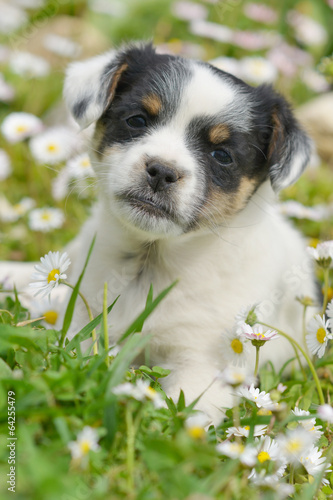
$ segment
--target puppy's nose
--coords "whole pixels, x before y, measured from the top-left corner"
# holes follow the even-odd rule
[[[148,184],[150,185],[154,192],[166,190],[174,183],[180,178],[175,171],[168,167],[164,165],[155,162],[153,163],[149,163],[146,168]]]

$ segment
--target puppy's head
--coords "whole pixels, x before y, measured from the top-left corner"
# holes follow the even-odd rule
[[[223,224],[244,208],[259,185],[269,178],[274,189],[279,190],[293,183],[305,168],[310,152],[310,142],[295,120],[286,101],[270,87],[264,86],[253,88],[236,78],[207,64],[168,55],[156,54],[151,45],[137,45],[70,65],[67,73],[64,94],[72,114],[82,128],[96,121],[92,150],[92,161],[104,193],[114,213],[126,223],[146,232],[153,237],[187,232],[204,226]]]

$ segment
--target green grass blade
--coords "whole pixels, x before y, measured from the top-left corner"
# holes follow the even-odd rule
[[[88,263],[96,240],[96,236],[94,236],[89,249],[83,269],[75,286],[73,290],[65,313],[63,325],[62,330],[62,340],[64,339],[67,333],[71,323],[74,311],[75,304],[78,296],[80,286]]]

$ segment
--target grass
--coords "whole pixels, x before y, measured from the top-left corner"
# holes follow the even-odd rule
[[[248,479],[249,469],[238,460],[219,455],[215,446],[227,438],[226,430],[234,425],[238,414],[242,425],[250,427],[250,436],[243,443],[253,444],[253,425],[267,424],[272,438],[300,424],[291,411],[295,406],[311,412],[309,417],[316,417],[324,432],[316,446],[332,460],[332,428],[317,417],[317,406],[320,402],[313,374],[307,365],[304,376],[293,360],[291,373],[286,374],[286,367],[277,373],[271,363],[259,369],[260,389],[286,405],[284,411],[271,415],[260,415],[255,404],[243,398],[236,410],[228,409],[221,426],[190,432],[187,418],[196,414],[192,405],[186,407],[183,393],[176,402],[165,395],[159,382],[169,373],[162,368],[149,366],[133,367],[135,356],[146,349],[148,338],[141,333],[145,320],[163,297],[154,298],[151,288],[145,310],[124,333],[122,348],[116,356],[107,355],[107,340],[104,335],[107,299],[99,316],[87,325],[75,340],[63,342],[72,315],[77,287],[66,316],[66,322],[60,330],[46,329],[42,322],[29,323],[31,314],[20,304],[19,297],[0,292],[0,474],[2,498],[11,498],[12,492],[8,491],[8,392],[15,392],[17,452],[15,498],[19,500],[82,500],[87,499],[188,500],[229,499],[268,500],[278,498],[276,491],[267,487],[254,486]],[[62,249],[76,234],[89,213],[96,196],[94,185],[80,187],[74,182],[67,197],[57,201],[51,197],[51,184],[65,163],[53,167],[37,164],[31,154],[28,141],[10,145],[0,134],[0,146],[10,154],[14,174],[1,182],[2,191],[13,205],[26,196],[33,197],[39,207],[50,206],[61,208],[66,216],[64,226],[48,233],[34,232],[28,226],[28,214],[11,224],[0,221],[0,259],[35,260],[48,251]],[[106,36],[112,47],[128,40],[152,39],[157,43],[172,43],[175,48],[185,42],[199,45],[207,60],[222,55],[239,58],[249,55],[246,49],[195,36],[189,29],[189,23],[172,16],[170,0],[140,2],[129,0],[123,3],[127,10],[125,17],[111,18],[92,11],[84,0],[77,2],[60,2],[56,11],[44,8],[30,11],[30,26],[34,27],[38,19],[51,19],[62,14],[84,19]],[[48,113],[61,102],[63,71],[56,67],[49,76],[27,80],[13,73],[4,62],[0,68],[6,80],[15,88],[16,98],[8,104],[0,102],[0,121],[12,111],[27,111],[47,121]],[[282,193],[282,200],[294,199],[306,205],[333,204],[333,172],[331,166],[322,164],[320,169],[309,171],[296,184]],[[291,44],[297,45],[291,28],[286,22],[286,12],[294,7],[320,21],[329,31],[332,22],[332,11],[324,1],[304,1],[297,4],[291,0],[281,3],[275,0],[268,3],[279,11],[279,18],[273,27]],[[328,485],[320,485],[320,477],[311,478],[302,465],[295,469],[288,464],[284,480],[295,485],[294,499],[301,500],[323,499],[333,497],[333,473],[327,473]],[[203,3],[209,9],[208,20],[240,29],[259,30],[269,28],[247,18],[243,12],[244,1],[226,3],[231,8],[223,8],[222,2],[215,4]],[[111,390],[127,380],[134,387],[138,380],[148,381],[165,402],[165,407],[157,409],[147,396],[141,402],[132,397],[116,396]],[[98,435],[99,451],[89,451],[81,461],[72,459],[68,444],[75,440],[85,425],[94,428]],[[291,80],[281,75],[275,84],[297,107],[315,95],[298,76]],[[331,346],[322,359],[313,362],[325,400],[330,403],[333,397],[333,350]],[[307,238],[333,239],[333,220],[313,221],[304,219],[294,221]],[[79,340],[90,336],[93,328],[97,328],[98,354],[81,353]],[[333,39],[329,38],[324,47],[307,47],[316,65],[333,51]],[[28,40],[29,26],[16,33],[23,51]],[[274,465],[256,463],[257,471],[268,469]],[[9,46],[14,39],[3,36],[0,42]],[[281,394],[276,388],[281,381],[288,388]],[[265,55],[265,51],[253,51],[250,55]]]

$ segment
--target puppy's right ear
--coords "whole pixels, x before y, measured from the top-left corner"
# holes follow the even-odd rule
[[[99,119],[112,100],[114,96],[117,84],[122,74],[128,67],[126,62],[121,63],[117,57],[117,52],[113,51],[108,52],[85,61],[75,62],[70,65],[67,70],[64,87],[64,98],[73,116],[82,129]]]

